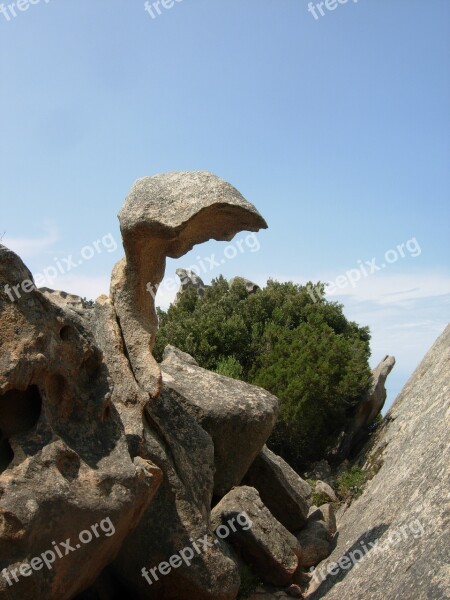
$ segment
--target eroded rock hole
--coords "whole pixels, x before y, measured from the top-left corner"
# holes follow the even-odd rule
[[[0,431],[0,474],[4,471],[12,461],[14,457],[14,453],[7,439],[3,438]]]
[[[0,396],[0,472],[4,471],[13,459],[14,454],[8,439],[13,436],[24,433],[34,427],[40,417],[42,406],[42,399],[37,386],[30,386],[27,390],[23,391],[19,390],[11,390]]]
[[[75,333],[72,327],[70,326],[64,326],[60,331],[60,338],[64,341],[69,341],[75,338]]]
[[[104,410],[103,415],[103,420],[108,419],[110,418],[111,414],[111,409],[110,405],[107,405]]]
[[[64,452],[57,458],[56,462],[56,466],[65,479],[72,480],[77,478],[80,468],[80,459],[75,453],[71,452]]]

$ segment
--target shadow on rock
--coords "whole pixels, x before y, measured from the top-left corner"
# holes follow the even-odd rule
[[[317,567],[313,573],[311,586],[317,585],[314,591],[307,595],[308,600],[320,600],[335,585],[344,580],[354,567],[358,567],[360,563],[368,558],[373,558],[374,550],[377,546],[377,541],[389,528],[389,524],[380,524],[360,536],[356,542],[352,544],[338,560],[334,561],[328,560]],[[337,541],[337,537],[333,545],[336,546]]]

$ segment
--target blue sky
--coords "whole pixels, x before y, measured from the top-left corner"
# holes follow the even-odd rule
[[[171,170],[209,170],[231,182],[261,211],[270,227],[258,236],[259,251],[244,244],[245,251],[203,276],[206,282],[221,273],[226,276],[243,275],[261,284],[268,278],[331,281],[369,263],[386,266],[338,289],[329,297],[343,302],[347,316],[371,327],[373,366],[389,352],[398,358],[388,386],[390,403],[450,317],[449,210],[450,3],[446,0],[351,0],[315,20],[304,0],[182,0],[153,20],[141,0],[118,1],[42,0],[23,12],[0,14],[0,185],[2,242],[17,251],[35,274],[71,255],[76,257],[96,240],[105,241],[91,258],[59,275],[53,286],[91,297],[107,292],[111,267],[122,256],[117,212],[135,178]],[[222,257],[227,243],[210,242],[177,261],[169,261],[167,275],[214,253]],[[157,294],[159,303],[166,306],[176,291],[171,286]]]

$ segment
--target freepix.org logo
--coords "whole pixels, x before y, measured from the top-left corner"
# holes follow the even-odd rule
[[[347,4],[350,0],[326,0],[315,3],[311,2],[308,3],[308,7],[307,9],[317,22],[320,17],[324,17],[327,13],[325,12],[324,7],[329,13],[335,10],[341,5]],[[358,0],[351,0],[353,1],[354,4],[358,3]]]
[[[415,520],[392,531],[388,534],[386,539],[382,543],[378,538],[373,541],[367,541],[367,545],[364,540],[359,542],[360,548],[356,548],[342,556],[337,562],[331,562],[324,566],[316,569],[312,568],[313,576],[314,581],[319,584],[325,580],[329,575],[334,577],[338,576],[340,571],[346,571],[354,567],[358,567],[362,562],[376,555],[384,552],[403,541],[407,541],[410,535],[415,539],[421,537],[425,532],[424,528],[419,519]]]
[[[91,245],[84,246],[80,251],[79,257],[71,254],[64,258],[54,258],[54,264],[45,267],[41,273],[34,273],[34,282],[30,279],[26,279],[19,283],[15,284],[5,284],[4,291],[11,303],[21,299],[22,294],[28,294],[41,287],[48,287],[52,288],[55,281],[58,277],[78,268],[86,262],[91,260],[97,255],[101,254],[105,249],[107,253],[114,252],[117,248],[117,244],[112,234],[108,233],[100,239],[93,241]]]
[[[180,3],[184,0],[156,0],[152,2],[147,0],[144,5],[144,10],[149,14],[152,19],[156,19],[158,16],[162,15],[162,9],[169,10],[174,7],[178,3]]]
[[[239,530],[246,531],[252,527],[253,523],[246,512],[241,512],[235,517],[228,520],[226,524],[219,525],[214,532],[214,537],[207,534],[196,540],[190,539],[191,544],[185,547],[176,554],[172,555],[167,561],[163,561],[156,566],[150,569],[143,567],[141,571],[142,575],[150,585],[159,580],[160,575],[165,576],[169,574],[172,570],[181,567],[183,564],[190,567],[194,559],[203,552],[216,545],[222,540],[226,539],[231,533]]]
[[[0,13],[4,18],[5,20],[9,22],[20,14],[29,10],[32,5],[36,5],[41,3],[48,4],[51,0],[18,0],[9,4],[0,3]]]
[[[103,532],[107,538],[115,534],[115,528],[110,518],[107,517],[89,528],[80,532],[78,537],[79,541],[72,544],[71,538],[66,539],[64,542],[52,542],[52,548],[29,560],[29,562],[22,562],[18,567],[11,569],[3,569],[1,574],[9,586],[19,582],[19,576],[28,577],[32,575],[34,571],[41,571],[45,565],[50,571],[57,558],[62,559],[69,554],[78,550],[84,545],[90,543],[94,538],[99,538]]]

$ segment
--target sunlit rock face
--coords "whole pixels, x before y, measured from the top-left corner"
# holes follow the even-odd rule
[[[241,230],[257,231],[268,226],[256,209],[230,184],[210,173],[202,172],[173,172],[140,179],[133,186],[119,214],[119,218],[126,257],[115,266],[111,283],[111,295],[123,334],[133,372],[141,387],[153,397],[158,395],[160,388],[160,371],[152,355],[157,327],[157,320],[154,302],[155,293],[164,276],[166,257],[177,258],[187,253],[194,245],[210,240],[230,240]]]
[[[311,600],[340,600],[344,598],[398,598],[404,600],[415,600],[419,598],[450,598],[450,576],[448,562],[450,551],[450,517],[448,492],[450,479],[450,325],[432,347],[409,380],[388,413],[367,457],[366,466],[380,468],[359,499],[353,503],[338,522],[339,535],[336,548],[328,559],[317,567],[309,591]],[[326,573],[329,566],[332,573]]]
[[[228,240],[244,228],[254,232],[267,226],[263,218],[230,184],[207,172],[165,174],[136,181],[119,215],[126,257],[113,269],[111,297],[101,296],[91,309],[77,296],[45,288],[38,290],[28,269],[17,255],[0,245],[0,572],[0,599],[68,600],[105,580],[105,567],[116,589],[135,590],[142,579],[141,570],[152,556],[159,556],[164,549],[174,553],[183,537],[199,536],[210,530],[210,515],[214,484],[214,444],[209,434],[189,415],[176,391],[161,387],[160,367],[151,355],[156,329],[154,291],[163,277],[166,257],[181,256],[196,244],[211,239]],[[233,599],[239,587],[239,570],[227,547],[221,543],[197,567],[167,578],[162,593],[188,593],[197,598]],[[134,531],[139,536],[135,555],[125,551]],[[125,558],[135,557],[126,577],[122,575]],[[153,592],[145,582],[143,597],[152,597]],[[146,531],[160,531],[147,544]],[[46,552],[47,563],[32,561]],[[13,293],[15,285],[24,293]]]

